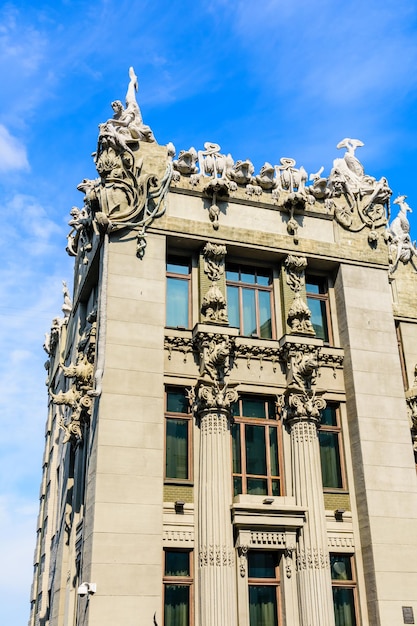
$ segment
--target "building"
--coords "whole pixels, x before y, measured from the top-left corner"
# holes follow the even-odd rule
[[[256,176],[251,161],[235,161],[214,143],[176,153],[173,145],[159,146],[143,121],[135,97],[136,78],[132,68],[125,104],[113,102],[114,116],[100,127],[95,161],[99,178],[81,182],[85,205],[72,209],[67,251],[74,257],[74,285],[72,297],[64,284],[64,317],[55,319],[47,339],[49,403],[30,624],[57,626],[137,625],[194,626],[386,626],[415,623],[417,616],[417,482],[413,443],[417,436],[417,364],[416,251],[409,234],[405,196],[393,200],[397,215],[388,222],[391,191],[386,180],[369,176],[355,154],[362,142],[346,138],[327,178],[320,171],[310,176],[290,158],[282,158],[279,166],[265,164]]]

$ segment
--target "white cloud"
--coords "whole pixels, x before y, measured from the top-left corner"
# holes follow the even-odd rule
[[[14,170],[29,170],[29,164],[25,146],[16,138],[12,135],[10,133],[4,125],[0,124],[0,172],[8,172]]]

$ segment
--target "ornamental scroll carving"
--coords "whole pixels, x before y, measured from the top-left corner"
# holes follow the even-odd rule
[[[71,228],[68,238],[67,251],[72,256],[81,256],[84,263],[88,263],[88,253],[92,246],[92,239],[94,234],[113,231],[128,227],[137,231],[137,256],[142,259],[146,246],[146,228],[165,212],[165,200],[172,174],[172,162],[173,148],[157,146],[151,129],[143,123],[142,115],[136,100],[138,85],[136,74],[131,66],[129,70],[129,82],[126,97],[126,106],[119,100],[112,102],[113,117],[99,125],[99,133],[96,152],[93,154],[99,178],[93,180],[85,179],[77,187],[85,194],[84,205],[81,209],[73,207],[69,224]],[[145,150],[147,144],[153,146]]]
[[[294,299],[288,311],[287,322],[290,327],[292,334],[301,334],[314,336],[315,332],[310,319],[311,313],[307,305],[301,297],[301,290],[305,283],[305,270],[307,266],[307,261],[305,257],[296,255],[288,255],[284,261],[284,265],[286,273],[286,282],[294,293]]]
[[[218,285],[219,281],[224,274],[224,268],[226,252],[226,245],[218,244],[208,242],[203,249],[204,272],[212,283],[202,300],[201,311],[204,322],[227,325],[228,324],[226,299]]]
[[[65,432],[63,442],[66,443],[70,441],[75,442],[82,439],[83,426],[90,422],[92,405],[94,364],[96,348],[97,312],[95,308],[88,317],[77,347],[77,354],[74,362],[68,366],[62,366],[64,376],[71,380],[69,389],[55,394],[50,391],[50,396],[54,404],[68,406],[70,410],[69,420],[61,419],[60,426]]]

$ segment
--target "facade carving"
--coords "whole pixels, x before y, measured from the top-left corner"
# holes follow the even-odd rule
[[[326,178],[322,168],[310,176],[290,158],[282,158],[277,166],[266,162],[257,175],[250,160],[236,162],[215,143],[175,153],[174,145],[158,146],[150,128],[144,124],[136,99],[137,79],[132,69],[125,104],[113,102],[114,116],[101,125],[95,155],[98,178],[80,182],[85,204],[72,208],[67,249],[75,258],[74,306],[64,284],[63,318],[55,318],[43,345],[49,357],[50,402],[36,556],[47,554],[49,573],[36,569],[31,626],[45,619],[55,626],[62,621],[111,622],[115,614],[129,623],[132,607],[143,606],[143,620],[160,624],[162,606],[176,618],[180,615],[162,588],[186,587],[191,591],[180,617],[203,626],[249,624],[248,564],[255,552],[280,557],[282,603],[275,621],[313,626],[334,626],[334,618],[329,553],[351,560],[356,579],[341,581],[340,587],[353,589],[351,609],[365,623],[391,623],[396,609],[413,603],[401,588],[401,576],[415,575],[410,568],[416,553],[413,531],[402,525],[410,555],[406,564],[396,552],[397,539],[378,524],[385,505],[375,480],[389,486],[392,517],[403,520],[403,494],[409,493],[407,524],[416,518],[412,459],[405,459],[403,434],[410,428],[417,456],[417,376],[406,394],[410,425],[398,389],[384,389],[385,375],[401,380],[391,313],[369,302],[369,290],[385,299],[391,296],[384,269],[395,275],[395,318],[405,339],[404,366],[414,361],[413,335],[416,318],[411,295],[415,286],[416,248],[410,237],[405,196],[398,197],[399,214],[387,228],[391,191],[386,180],[367,176],[355,153],[363,142],[347,138],[337,146],[346,150]],[[281,333],[281,323],[273,317],[273,303],[280,301],[289,330],[278,340],[227,328],[225,289],[225,242],[241,267],[254,268],[252,285],[239,280],[238,292],[253,295],[252,317],[266,319],[273,338]],[[190,317],[190,327],[165,328],[161,307],[173,305],[161,279],[171,254],[184,249],[187,257],[200,255],[199,271],[175,276],[186,295],[181,302]],[[305,290],[305,273],[311,257],[311,270],[332,268],[328,293],[316,295],[329,306],[329,322],[336,347],[315,337]],[[359,433],[366,419],[367,434],[390,448],[395,464],[408,469],[399,476],[372,455],[359,436],[352,445],[346,433],[346,415]],[[358,310],[368,319],[382,320],[389,333],[383,347],[377,327],[357,328]],[[106,498],[98,500],[95,478],[102,468],[126,479],[105,481]],[[100,590],[85,612],[89,599],[76,594],[78,584],[95,579]],[[337,425],[325,424],[329,440],[317,434],[327,397]],[[373,372],[364,371],[361,338],[385,359],[372,359]],[[149,551],[145,569],[141,551],[126,551],[133,534],[138,547],[153,542],[164,549]],[[392,603],[379,599],[387,585],[386,553],[392,562]],[[227,221],[227,229],[204,246],[211,223],[202,224],[202,209],[217,230]],[[140,572],[140,586],[119,586],[119,576],[127,580],[133,567]],[[264,279],[284,252],[287,257],[272,285]],[[122,254],[127,278],[116,285],[112,273]],[[171,556],[185,576],[176,582],[167,565]],[[244,306],[238,307],[243,328],[253,328]],[[322,493],[326,478],[338,484],[336,493]],[[120,426],[120,419],[134,421],[136,435]],[[369,405],[368,383],[382,401]],[[146,512],[144,525],[130,514],[133,510]],[[106,589],[112,589],[113,614],[109,615]],[[232,405],[239,400],[238,388],[244,390],[235,420]],[[368,507],[357,506],[369,487]],[[395,429],[379,428],[387,424],[395,411]],[[95,544],[104,556],[97,569]],[[332,463],[336,457],[339,443],[343,464]],[[303,234],[302,254],[294,253]],[[83,320],[97,301],[101,307]],[[168,216],[163,215],[169,186]],[[200,277],[198,304],[195,277]],[[270,609],[258,608],[263,619]],[[191,409],[183,406],[188,393]],[[341,318],[332,307],[336,299]]]
[[[149,126],[145,125],[136,99],[138,84],[136,75],[132,67],[129,70],[129,82],[126,97],[126,108],[119,99],[112,103],[114,116],[100,125],[97,147],[94,158],[99,178],[92,180],[84,179],[77,188],[85,194],[83,208],[72,207],[70,224],[71,228],[68,238],[67,252],[71,255],[75,255],[79,252],[84,255],[84,264],[88,263],[87,253],[91,248],[92,233],[106,233],[128,227],[137,231],[137,256],[142,259],[146,246],[146,228],[157,218],[165,213],[165,200],[172,175],[172,159],[171,152],[165,148],[165,167],[156,169],[147,162],[147,152],[139,149],[141,144],[155,144],[155,139]]]
[[[337,148],[346,148],[343,158],[335,159],[328,183],[330,191],[330,197],[333,201],[336,197],[340,202],[333,202],[335,220],[344,228],[357,232],[366,227],[370,229],[368,240],[370,245],[376,246],[378,239],[377,229],[385,226],[389,217],[389,202],[392,191],[389,187],[386,178],[382,178],[378,181],[373,177],[366,175],[363,166],[355,155],[356,149],[364,145],[360,140],[347,138],[338,143]]]
[[[50,389],[49,394],[54,404],[68,406],[70,411],[69,420],[61,419],[60,426],[65,432],[63,443],[70,441],[75,442],[82,439],[83,426],[90,423],[92,404],[93,406],[94,366],[96,348],[97,311],[93,310],[88,317],[78,345],[75,362],[67,366],[62,366],[63,375],[71,381],[69,389],[55,394]]]
[[[393,202],[399,206],[398,214],[389,226],[386,232],[386,237],[389,248],[390,273],[393,274],[397,269],[400,262],[404,264],[410,263],[415,271],[417,271],[417,266],[414,259],[417,255],[416,243],[411,241],[410,234],[410,226],[407,213],[413,211],[405,201],[407,196],[402,195],[397,197]]]
[[[183,353],[184,357],[184,364],[187,360],[187,355],[194,352],[194,342],[191,337],[175,336],[171,336],[165,335],[164,340],[164,347],[168,352],[168,359],[171,360],[172,356],[172,351],[179,351]]]
[[[286,275],[286,282],[294,293],[294,299],[288,311],[287,322],[291,330],[291,333],[311,335],[314,336],[315,332],[310,319],[311,313],[306,303],[302,298],[301,294],[301,290],[305,283],[305,270],[307,266],[307,261],[305,257],[291,254],[286,257],[284,264]]]
[[[227,309],[226,299],[218,285],[221,278],[224,274],[224,270],[226,251],[227,246],[208,242],[203,249],[204,271],[211,282],[210,287],[203,297],[201,307],[201,311],[203,318],[203,322],[218,324],[228,324]]]

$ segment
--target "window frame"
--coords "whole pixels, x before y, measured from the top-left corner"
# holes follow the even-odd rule
[[[340,492],[348,492],[345,460],[343,440],[343,435],[341,417],[341,408],[339,403],[329,401],[327,404],[326,409],[330,409],[334,410],[335,420],[335,425],[323,424],[321,421],[318,431],[318,435],[320,450],[320,461],[323,480],[322,460],[321,453],[322,448],[320,440],[320,433],[328,433],[334,435],[337,443],[339,462],[339,470],[341,481],[341,487],[327,486],[323,486],[323,491],[327,493]]]
[[[250,587],[275,587],[276,609],[276,626],[280,626],[282,623],[282,609],[281,586],[281,565],[282,553],[276,550],[249,550],[247,557],[247,564],[248,578],[247,582],[248,590],[248,611],[249,625],[250,623]],[[250,576],[251,558],[256,554],[269,554],[276,560],[274,577],[256,577]]]
[[[335,610],[335,590],[340,589],[348,589],[352,590],[353,606],[353,612],[355,623],[345,626],[360,626],[359,604],[358,599],[358,590],[354,555],[349,553],[329,553],[332,585],[332,590],[334,610]],[[333,574],[332,559],[349,559],[351,578],[343,580],[344,579],[333,578]],[[344,626],[344,624],[340,624],[339,626]],[[335,621],[336,619],[336,612],[335,614]]]
[[[281,423],[277,411],[274,396],[251,394],[241,394],[233,408],[239,412],[234,412],[231,430],[232,482],[232,491],[233,497],[240,494],[245,495],[259,495],[277,497],[283,495],[284,488],[282,444],[282,434]],[[264,439],[266,454],[266,474],[255,474],[247,472],[246,439],[246,425],[252,425],[264,428]],[[263,400],[266,417],[252,417],[243,415],[243,403],[245,399],[251,400],[256,399]],[[265,494],[252,494],[248,493],[248,479],[262,479],[266,480],[267,489]],[[276,459],[278,474],[272,474],[271,465],[271,456],[270,433],[271,428],[275,429],[277,445],[277,459]],[[240,472],[235,471],[234,464],[234,454],[233,454],[235,442],[234,431],[237,426],[239,428],[240,460]],[[273,494],[273,481],[279,481],[279,494]],[[235,480],[241,480],[241,490],[235,493]],[[271,411],[271,416],[269,409],[270,404],[274,407]]]
[[[187,413],[168,411],[168,394],[171,392],[183,392],[186,399],[187,395],[186,387],[170,385],[166,385],[164,395],[165,408],[164,415],[164,484],[177,484],[192,485],[193,481],[193,439],[193,416],[189,405]],[[188,476],[187,478],[167,477],[167,422],[171,419],[181,420],[187,423],[187,462]]]
[[[188,601],[188,626],[192,626],[194,622],[194,615],[193,611],[194,603],[194,574],[193,551],[192,549],[173,548],[164,548],[163,553],[163,626],[169,626],[165,618],[166,589],[169,585],[174,586],[183,586],[189,588]],[[185,576],[172,576],[166,574],[166,557],[167,553],[188,553],[188,568],[189,574]]]
[[[174,254],[167,254],[166,259],[166,299],[165,322],[166,328],[187,329],[191,329],[192,293],[191,287],[192,265],[192,260],[190,256],[172,253]],[[187,283],[187,300],[188,304],[187,323],[185,326],[181,324],[173,325],[168,323],[168,308],[169,304],[168,291],[168,287],[170,279]],[[168,265],[175,265],[188,268],[188,272],[184,273],[172,271],[168,269]]]
[[[327,276],[319,273],[310,272],[306,272],[305,277],[306,298],[307,304],[310,310],[310,300],[321,302],[319,303],[324,303],[324,317],[322,308],[322,318],[326,324],[327,338],[323,339],[324,343],[332,346],[334,342],[331,319],[330,303],[329,294],[329,280]],[[308,284],[317,284],[319,293],[308,291]]]
[[[273,287],[274,281],[273,269],[269,266],[242,263],[238,261],[227,261],[225,267],[226,292],[229,316],[229,287],[233,287],[238,289],[238,299],[239,335],[249,337],[263,339],[276,339],[274,299],[274,291]],[[255,309],[256,331],[247,336],[244,331],[244,322],[243,289],[253,290],[255,294]],[[271,337],[262,337],[261,333],[259,292],[269,293],[269,305],[271,329]],[[268,273],[269,285],[262,285],[256,282],[258,274],[258,270]],[[245,273],[254,275],[255,279],[253,283],[244,282],[241,277]],[[231,271],[237,272],[239,276],[238,280],[228,278],[228,272]]]

